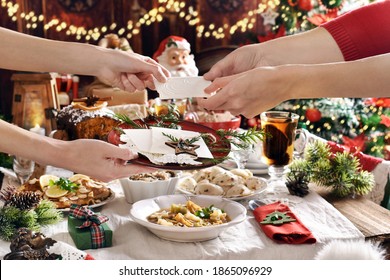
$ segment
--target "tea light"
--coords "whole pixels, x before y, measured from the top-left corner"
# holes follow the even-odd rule
[[[30,132],[31,132],[41,135],[45,135],[45,128],[41,127],[37,124],[34,126],[36,127],[30,128]]]

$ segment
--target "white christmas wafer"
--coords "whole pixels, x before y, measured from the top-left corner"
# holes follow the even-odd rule
[[[159,94],[160,99],[176,99],[196,97],[210,97],[210,94],[206,94],[203,90],[211,84],[211,81],[206,81],[201,75],[196,77],[170,77],[166,83],[161,83],[154,79],[154,83]]]

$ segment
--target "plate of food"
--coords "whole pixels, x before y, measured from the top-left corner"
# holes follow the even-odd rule
[[[157,155],[156,151],[147,153],[139,152],[139,157],[130,162],[148,166],[173,170],[190,170],[203,168],[213,166],[225,160],[229,154],[231,149],[230,143],[226,138],[222,137],[213,129],[203,125],[187,121],[170,122],[166,120],[155,119],[153,116],[142,120],[134,120],[121,124],[120,129],[113,130],[108,137],[108,141],[113,144],[120,145],[127,144],[123,140],[123,135],[127,132],[126,136],[131,137],[137,136],[139,141],[144,145],[149,141],[157,141],[162,149],[171,149],[172,155],[185,156],[190,156],[195,155],[193,159],[198,163],[193,164],[178,162],[157,163],[152,161],[149,155]],[[202,143],[194,142],[189,143],[185,142],[179,142],[178,139],[184,141],[193,139],[187,139],[184,135],[193,135],[193,138]],[[156,134],[159,129],[164,137],[161,141],[156,140]],[[207,157],[196,155],[197,152],[206,150]],[[131,134],[129,130],[139,129]],[[195,149],[186,149],[181,147],[192,147]],[[139,145],[135,144],[136,148],[140,149]],[[130,142],[135,143],[134,137]],[[149,129],[154,132],[147,133]],[[203,143],[204,146],[197,147]],[[150,145],[156,145],[154,142]]]
[[[252,198],[260,194],[265,191],[268,185],[267,180],[263,178],[254,176],[250,170],[246,169],[235,169],[227,170],[219,166],[211,167],[196,171],[185,176],[180,181],[177,188],[181,193],[195,195],[203,195],[218,196],[234,200],[239,200]]]
[[[45,174],[37,178],[31,179],[15,191],[32,191],[40,195],[44,199],[52,201],[57,207],[57,209],[65,212],[69,210],[71,204],[75,204],[95,208],[102,206],[110,202],[115,198],[115,194],[107,183],[91,178],[89,176],[81,174],[75,174],[68,178],[60,177],[53,175]]]
[[[245,207],[237,202],[219,197],[207,196],[192,196],[181,194],[175,195],[167,195],[139,201],[133,204],[130,210],[130,215],[133,220],[144,227],[162,239],[179,242],[195,242],[204,241],[216,238],[227,228],[239,224],[245,220],[247,211]]]

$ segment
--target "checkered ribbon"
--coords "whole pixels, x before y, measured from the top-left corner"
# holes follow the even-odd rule
[[[86,220],[82,225],[77,227],[81,229],[90,227],[91,234],[92,248],[95,249],[105,247],[105,242],[104,229],[102,225],[100,225],[110,220],[106,216],[94,213],[92,210],[87,207],[74,204],[71,204],[69,215],[77,219]]]

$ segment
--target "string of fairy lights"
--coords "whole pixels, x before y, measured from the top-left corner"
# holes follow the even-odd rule
[[[87,28],[83,26],[76,26],[65,22],[58,18],[47,19],[43,14],[37,14],[33,11],[22,11],[20,5],[9,0],[1,0],[1,7],[7,10],[7,13],[10,19],[15,22],[21,20],[27,29],[34,29],[38,28],[39,24],[44,24],[43,28],[46,30],[54,30],[57,32],[64,32],[69,36],[74,36],[76,40],[92,41],[97,41],[108,33],[116,32],[120,36],[125,37],[129,39],[140,33],[140,29],[144,25],[148,26],[163,21],[164,17],[169,14],[175,14],[182,18],[187,22],[189,26],[195,26],[198,38],[213,38],[218,40],[225,38],[228,34],[233,35],[238,32],[244,33],[253,30],[256,24],[258,15],[262,16],[265,22],[272,25],[273,30],[279,28],[275,23],[275,18],[280,14],[273,12],[280,4],[280,0],[265,0],[268,2],[260,3],[257,8],[249,11],[242,18],[231,24],[225,24],[218,26],[216,23],[202,24],[198,13],[193,6],[189,5],[184,1],[176,0],[158,0],[158,7],[143,12],[138,21],[128,20],[126,26],[118,26],[116,22],[104,26]],[[288,11],[289,7],[282,6],[281,11],[285,10]],[[291,34],[299,28],[294,26],[294,30],[289,30]],[[302,21],[302,26],[306,23]],[[282,19],[284,15],[282,11]]]

